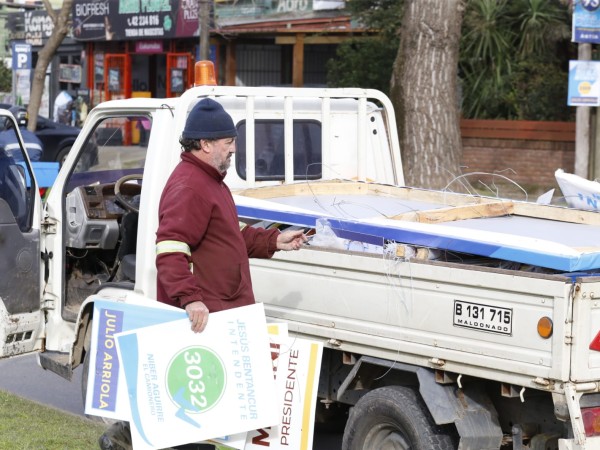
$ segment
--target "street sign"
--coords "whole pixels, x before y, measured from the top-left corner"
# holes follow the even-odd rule
[[[31,45],[23,43],[16,43],[12,42],[12,70],[30,69],[32,68],[31,53]]]

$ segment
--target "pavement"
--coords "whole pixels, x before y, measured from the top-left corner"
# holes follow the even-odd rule
[[[81,390],[81,378],[82,370],[79,366],[75,371],[72,380],[68,381],[50,371],[44,370],[37,362],[37,354],[33,353],[0,360],[0,389],[37,402],[79,415],[84,415],[84,408]]]

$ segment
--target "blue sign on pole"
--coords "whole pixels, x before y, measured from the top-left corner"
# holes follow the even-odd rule
[[[569,106],[599,106],[600,102],[600,61],[579,61],[570,61],[569,68],[568,103]]]
[[[600,43],[600,0],[579,0],[574,3],[572,27],[572,41],[580,43]]]
[[[28,69],[32,69],[31,45],[23,43],[16,43],[12,42],[12,70]]]

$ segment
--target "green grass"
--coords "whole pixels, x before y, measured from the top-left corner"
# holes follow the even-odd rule
[[[105,425],[28,400],[21,398],[0,390],[0,450],[89,450],[98,449],[98,437],[107,429]]]

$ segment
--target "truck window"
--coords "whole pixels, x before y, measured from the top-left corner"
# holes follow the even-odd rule
[[[10,127],[0,133],[0,197],[9,207],[13,217],[22,232],[28,231],[31,226],[31,211],[33,203],[33,196],[34,192],[31,188],[31,173],[29,167],[25,162],[25,158],[21,148],[14,127]],[[6,118],[7,123],[10,120]]]
[[[108,117],[99,123],[84,146],[84,150],[78,155],[78,160],[67,185],[67,191],[70,191],[76,187],[96,183],[102,184],[115,182],[125,175],[142,174],[146,155],[148,137],[152,126],[151,118],[146,116]]]
[[[285,180],[284,137],[284,120],[259,119],[255,121],[255,168],[256,180]],[[321,178],[322,174],[321,124],[315,120],[293,120],[293,152],[294,180],[312,180]],[[236,170],[240,178],[246,180],[246,121],[242,120],[237,124],[238,135],[236,156],[235,160]]]

